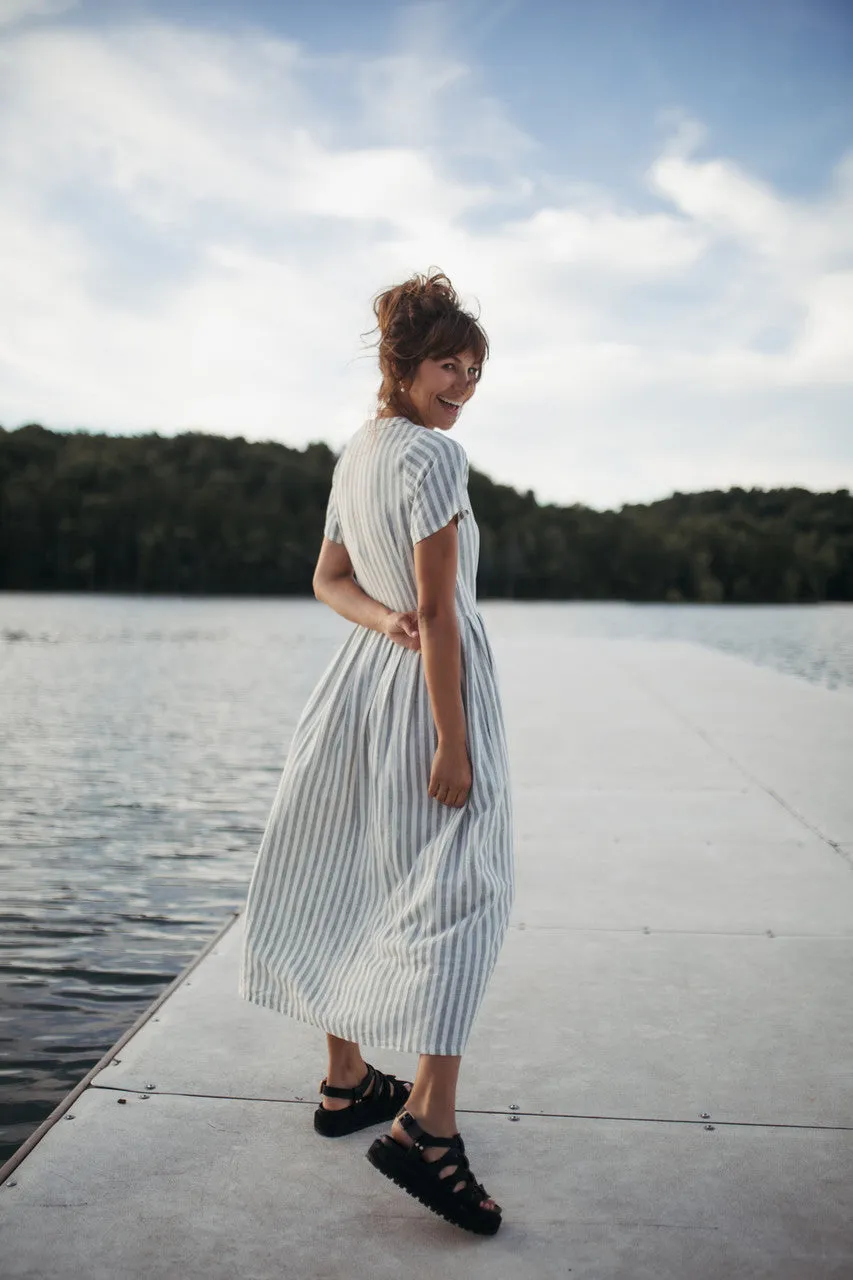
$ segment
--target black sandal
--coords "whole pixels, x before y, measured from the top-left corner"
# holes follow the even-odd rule
[[[318,1090],[322,1096],[353,1099],[351,1107],[333,1110],[318,1106],[314,1115],[314,1129],[324,1136],[333,1137],[342,1136],[372,1125],[393,1118],[408,1099],[411,1089],[411,1083],[399,1081],[393,1074],[388,1075],[376,1069],[368,1062],[366,1075],[358,1085],[352,1088],[342,1088],[328,1085],[325,1077]],[[371,1084],[374,1080],[372,1091],[369,1096],[365,1095]]]
[[[405,1148],[388,1133],[373,1142],[366,1154],[368,1159],[378,1170],[434,1212],[454,1224],[478,1234],[495,1235],[501,1224],[501,1208],[496,1203],[494,1209],[482,1208],[481,1201],[491,1198],[471,1172],[462,1137],[458,1133],[448,1139],[427,1134],[409,1112],[403,1110],[397,1117],[400,1124],[414,1139],[412,1146]],[[434,1162],[426,1162],[421,1153],[429,1146],[447,1147],[446,1153]],[[450,1165],[457,1169],[441,1178],[440,1171]],[[460,1181],[465,1185],[458,1191],[454,1189]]]

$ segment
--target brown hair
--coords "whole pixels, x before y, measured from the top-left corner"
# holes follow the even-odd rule
[[[379,365],[382,379],[378,394],[379,416],[403,416],[421,424],[406,387],[422,360],[428,358],[439,360],[471,349],[481,370],[489,351],[488,339],[477,318],[461,307],[458,297],[448,277],[443,272],[437,271],[430,275],[415,274],[403,283],[380,292],[374,299],[373,308],[377,320]]]

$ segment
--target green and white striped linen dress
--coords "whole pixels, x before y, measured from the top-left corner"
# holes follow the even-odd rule
[[[396,612],[417,608],[413,545],[447,524],[458,512],[459,548],[456,601],[461,643],[462,693],[473,782],[464,806],[453,809],[430,797],[427,788],[437,740],[420,652],[406,649],[378,632],[356,625],[319,680],[299,718],[248,890],[239,992],[246,999],[365,1045],[434,1054],[462,1054],[505,934],[514,894],[513,818],[505,728],[494,658],[475,596],[479,533],[468,503],[468,458],[461,444],[441,432],[398,418],[369,420],[348,440],[335,465],[324,533],[346,546],[358,585]]]

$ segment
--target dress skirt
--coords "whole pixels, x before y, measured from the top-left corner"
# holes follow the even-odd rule
[[[475,595],[479,536],[467,495],[467,458],[460,444],[443,434],[398,418],[370,421],[348,441],[335,467],[324,535],[346,546],[356,579],[369,595],[400,611],[417,607],[413,546],[458,515],[459,559],[456,598],[462,661],[461,688],[473,782],[464,806],[452,809],[427,794],[437,739],[420,653],[398,646],[381,633],[356,625],[322,674],[297,723],[250,881],[238,992],[246,999],[364,1045],[433,1054],[462,1054],[504,938],[514,896],[513,819],[505,728],[495,662]]]

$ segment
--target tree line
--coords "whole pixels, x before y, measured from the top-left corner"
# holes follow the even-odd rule
[[[336,455],[324,442],[301,449],[192,432],[173,437],[54,432],[34,423],[15,430],[0,429],[0,590],[269,595],[310,594]],[[847,489],[818,494],[801,488],[677,493],[659,501],[602,512],[580,505],[538,504],[532,491],[521,493],[470,468],[469,491],[481,538],[477,593],[484,598],[737,602],[853,601],[853,499]]]

